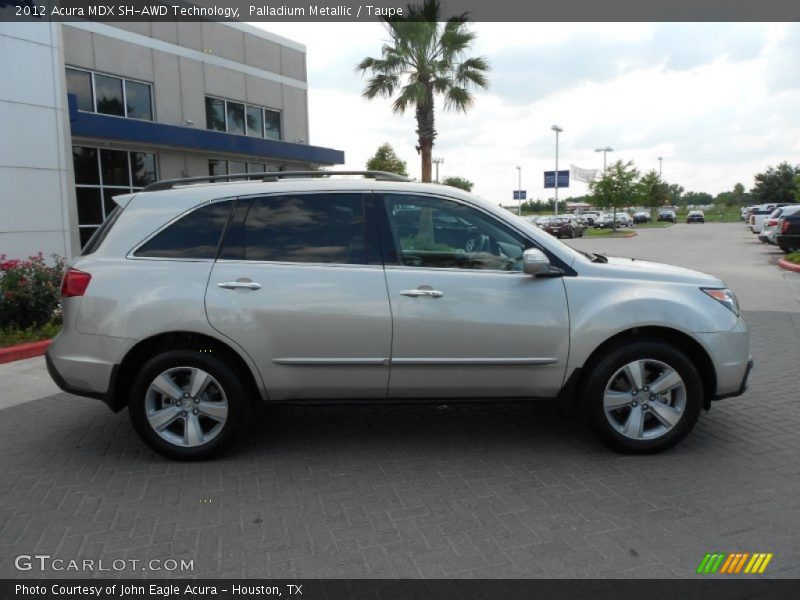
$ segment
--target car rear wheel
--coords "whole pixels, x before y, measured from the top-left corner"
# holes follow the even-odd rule
[[[167,457],[180,460],[199,460],[209,458],[221,452],[243,428],[248,421],[250,403],[245,389],[237,375],[223,359],[194,350],[186,349],[170,351],[157,355],[143,366],[136,377],[129,401],[129,413],[135,429],[145,443],[153,450]]]
[[[583,397],[585,414],[592,431],[607,445],[617,450],[629,453],[651,453],[666,450],[679,442],[691,431],[699,416],[703,401],[703,386],[699,375],[691,360],[680,350],[669,344],[654,340],[634,342],[618,347],[605,355],[592,369],[586,381]]]

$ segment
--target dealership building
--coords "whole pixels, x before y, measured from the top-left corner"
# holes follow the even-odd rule
[[[344,163],[343,151],[310,145],[305,46],[246,24],[202,22],[105,23],[83,21],[59,24],[44,22],[20,23],[0,22],[0,255],[23,257],[40,252],[70,257],[76,255],[113,206],[112,196],[137,190],[158,179],[305,169]]]

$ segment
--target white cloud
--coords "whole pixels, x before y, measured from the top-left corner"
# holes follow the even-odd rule
[[[721,192],[740,182],[750,188],[754,173],[783,160],[800,163],[800,124],[796,116],[800,92],[795,68],[800,26],[784,24],[744,26],[740,24],[516,24],[480,23],[474,54],[485,54],[492,64],[491,80],[502,83],[476,95],[476,106],[466,115],[437,112],[438,139],[433,155],[443,157],[442,175],[461,175],[475,182],[478,194],[506,204],[517,185],[516,165],[523,166],[523,185],[532,197],[546,197],[541,174],[555,165],[553,123],[561,125],[560,169],[572,163],[585,168],[602,167],[602,157],[593,148],[609,145],[616,149],[608,159],[633,160],[641,170],[658,169],[658,156],[664,156],[664,178],[695,191]],[[311,143],[345,150],[348,168],[361,169],[380,143],[388,141],[408,164],[411,175],[420,175],[413,114],[394,115],[387,101],[367,101],[359,95],[364,83],[353,67],[363,56],[378,55],[386,36],[380,25],[370,23],[316,24],[271,24],[265,28],[308,45]],[[585,194],[586,185],[576,184],[560,196]],[[677,56],[674,40],[681,40],[681,54]],[[597,55],[601,49],[608,54],[607,60]]]

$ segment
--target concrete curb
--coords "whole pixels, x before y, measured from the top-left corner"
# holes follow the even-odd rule
[[[4,348],[0,348],[0,364],[8,363],[14,361],[35,357],[43,355],[53,340],[49,339],[30,343],[20,344]]]
[[[787,270],[800,273],[800,264],[793,263],[784,259],[779,259],[777,262],[780,267]]]

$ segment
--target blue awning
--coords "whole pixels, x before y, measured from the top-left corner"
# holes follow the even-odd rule
[[[273,160],[295,161],[331,165],[344,163],[344,152],[328,148],[252,137],[190,127],[166,124],[81,111],[77,107],[77,100],[74,94],[68,94],[68,103],[72,136],[146,144],[210,153],[227,153]]]

